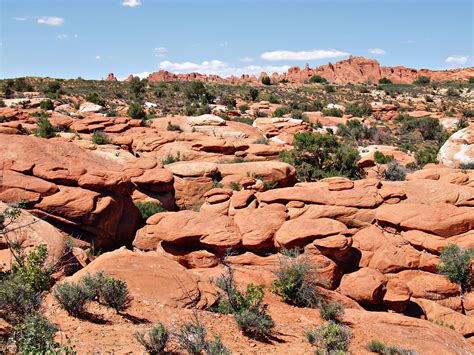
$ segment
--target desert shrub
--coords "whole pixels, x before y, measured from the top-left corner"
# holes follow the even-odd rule
[[[299,255],[299,249],[292,250],[283,250],[280,259],[280,264],[278,269],[275,273],[276,277],[272,285],[272,291],[281,297],[284,302],[300,307],[309,307],[313,308],[317,307],[319,300],[319,296],[317,292],[317,282],[318,278],[315,266],[311,263],[306,255]]]
[[[38,354],[61,353],[65,350],[54,339],[57,328],[43,316],[38,314],[33,314],[26,316],[23,322],[16,325],[13,330],[8,340],[9,343],[15,346],[17,352],[23,354]]]
[[[159,204],[159,203],[151,201],[147,201],[143,202],[136,202],[135,205],[139,210],[143,219],[145,220],[149,218],[151,216],[157,213],[165,212],[168,211]]]
[[[43,99],[40,103],[40,109],[47,111],[48,110],[53,110],[54,108],[54,104],[52,100],[48,99],[44,100]]]
[[[6,107],[6,105],[3,99],[0,98],[0,108]]]
[[[248,96],[252,101],[256,101],[257,97],[258,99],[259,94],[259,90],[256,88],[253,87],[249,89]]]
[[[104,106],[105,102],[99,95],[97,92],[92,92],[86,95],[86,101],[102,106]]]
[[[336,176],[344,176],[356,179],[359,175],[359,170],[357,166],[357,162],[360,158],[357,149],[346,143],[339,141],[336,136],[309,132],[295,133],[293,144],[295,149],[280,152],[280,160],[294,166],[297,171],[298,178],[303,181],[314,181],[325,177]]]
[[[429,95],[425,95],[424,97],[426,102],[428,103],[428,102],[430,103],[434,101],[432,97]]]
[[[419,76],[413,83],[413,84],[420,85],[425,85],[430,83],[431,79],[430,77],[426,76]]]
[[[325,85],[324,88],[325,92],[328,93],[334,93],[336,91],[334,87],[330,85]]]
[[[327,303],[328,302],[322,301],[319,304],[319,309],[321,316],[321,317],[327,321],[333,321],[338,322],[340,315],[341,317],[344,313],[344,307],[341,303],[336,301]]]
[[[135,100],[141,100],[142,97],[145,92],[146,79],[141,80],[139,77],[133,77],[131,81],[129,82],[129,86],[131,94],[134,96]]]
[[[230,188],[235,191],[240,191],[242,187],[241,186],[239,183],[240,182],[232,181],[229,184]]]
[[[215,355],[221,354],[226,355],[230,354],[230,351],[223,345],[219,336],[215,336],[213,341],[206,340],[207,331],[202,323],[196,317],[195,321],[186,323],[179,328],[173,335],[177,339],[179,348],[189,354],[195,355],[199,355],[203,353]]]
[[[360,117],[370,116],[372,112],[372,109],[370,104],[366,103],[359,103],[361,104],[354,103],[350,103],[346,108],[345,113],[348,114],[355,116]]]
[[[128,116],[129,116],[134,119],[144,119],[145,117],[145,112],[142,107],[142,105],[138,102],[134,101],[129,105],[128,112]]]
[[[239,111],[243,113],[244,112],[250,109],[250,106],[246,104],[241,104],[243,105],[239,105],[238,110],[239,108]]]
[[[313,331],[306,331],[306,335],[307,339],[311,345],[316,345],[321,348],[330,353],[334,351],[347,351],[352,335],[350,328],[345,325],[332,321],[328,321],[323,324],[319,326]]]
[[[181,127],[180,126],[176,124],[172,124],[171,122],[168,122],[167,126],[167,130],[170,131],[182,131]]]
[[[319,83],[326,84],[327,82],[328,81],[324,78],[318,75],[314,75],[309,79],[310,83]]]
[[[51,138],[56,137],[56,135],[57,129],[51,124],[47,118],[40,118],[37,122],[38,127],[36,131],[36,135],[40,137],[48,139]]]
[[[387,168],[385,172],[384,171],[383,176],[386,180],[393,181],[404,181],[406,177],[406,173],[404,169],[399,165],[397,161],[393,161],[389,163]]]
[[[23,278],[9,274],[0,280],[0,309],[7,310],[3,315],[8,322],[16,324],[17,323],[21,323],[27,315],[38,310],[41,303],[41,294],[32,289],[29,285],[25,284]]]
[[[223,344],[220,336],[215,336],[213,341],[209,341],[207,342],[206,353],[208,355],[230,355],[231,351]]]
[[[468,81],[470,84],[474,84],[474,76],[470,76],[472,77],[469,77]]]
[[[300,110],[295,110],[291,112],[291,118],[296,119],[302,120],[307,122],[308,121],[308,117]]]
[[[249,125],[253,125],[253,120],[247,117],[234,117],[231,121],[243,123]]]
[[[365,86],[360,86],[358,89],[360,93],[364,94],[366,93],[370,93],[370,90]]]
[[[394,156],[392,155],[386,155],[383,153],[379,151],[375,151],[374,154],[374,161],[378,164],[387,164],[393,161],[394,160]]]
[[[226,106],[227,110],[231,110],[235,108],[237,104],[235,98],[231,97],[225,97],[221,99],[221,103]]]
[[[281,107],[276,108],[272,115],[272,117],[282,117],[290,112],[289,108],[285,106],[281,106]]]
[[[132,299],[129,292],[126,282],[122,280],[113,278],[109,276],[106,279],[100,290],[100,299],[103,304],[116,310],[117,314],[118,313],[127,309],[130,304]]]
[[[189,86],[185,88],[185,97],[189,100],[193,102],[200,102],[204,104],[211,103],[213,102],[215,98],[213,94],[208,91],[203,83],[199,81],[193,81]]]
[[[460,95],[459,91],[453,87],[449,87],[446,93],[447,96],[450,97],[459,97]]]
[[[243,292],[236,286],[233,277],[233,270],[227,265],[227,271],[215,280],[216,285],[224,292],[219,298],[217,304],[210,310],[225,314],[233,314],[238,327],[246,336],[263,339],[268,337],[274,327],[274,321],[267,313],[268,305],[263,302],[264,294],[264,285],[257,286],[252,284],[247,285],[247,289]]]
[[[323,116],[340,117],[344,116],[343,115],[343,111],[337,108],[333,108],[335,107],[331,108],[326,108],[322,110]]]
[[[80,279],[79,283],[88,295],[89,300],[99,301],[101,289],[105,283],[105,282],[108,277],[104,272],[98,272],[93,275],[87,274]]]
[[[440,142],[440,143],[444,142],[447,138],[446,133],[443,127],[440,123],[438,119],[430,117],[425,117],[418,120],[418,124],[417,125],[420,132],[424,140],[436,140]]]
[[[266,76],[263,76],[261,80],[262,84],[267,85],[271,85],[271,81],[270,77]]]
[[[380,79],[379,79],[378,83],[382,85],[391,84],[392,84],[392,81],[389,79],[385,77],[384,77]]]
[[[376,127],[368,127],[360,122],[359,120],[354,119],[348,120],[345,124],[339,123],[337,126],[337,135],[357,141],[371,139],[376,139],[380,134]]]
[[[184,160],[184,157],[180,155],[182,154],[179,152],[178,151],[176,155],[168,154],[166,158],[162,160],[162,164],[165,165],[169,164],[183,160]]]
[[[50,81],[47,85],[46,90],[45,88],[44,93],[48,95],[50,97],[59,97],[61,92],[61,84],[59,81],[55,80],[54,81]]]
[[[437,265],[438,272],[444,275],[452,282],[458,284],[460,291],[462,313],[465,314],[464,301],[464,294],[470,290],[473,282],[473,276],[471,268],[471,262],[474,257],[474,248],[467,249],[463,249],[457,245],[453,244],[450,244],[440,252],[440,258],[441,262]]]
[[[383,355],[414,355],[415,351],[408,349],[403,348],[396,346],[392,346],[394,345],[388,346],[386,345],[382,342],[378,340],[375,339],[370,341],[367,345],[367,349],[372,352],[375,353]]]
[[[168,331],[166,327],[162,322],[158,322],[153,328],[145,332],[136,332],[134,335],[137,340],[145,349],[150,355],[158,354],[162,353],[164,350],[168,341],[169,336]]]
[[[263,136],[264,137],[261,137],[257,139],[252,143],[256,144],[265,144],[265,145],[269,143],[269,139],[267,137]]]
[[[90,298],[90,295],[87,290],[82,284],[78,284],[66,282],[62,282],[62,283],[56,286],[54,292],[55,297],[63,308],[71,315],[75,316],[79,316],[83,314],[86,303]]]
[[[101,145],[110,144],[111,142],[108,136],[105,132],[101,131],[96,131],[92,134],[91,138],[92,142],[97,145]]]
[[[466,116],[461,118],[460,118],[456,125],[456,131],[459,130],[463,129],[469,126],[469,121]]]
[[[437,151],[432,147],[427,147],[427,148],[415,152],[415,154],[416,164],[421,168],[422,168],[427,164],[432,163],[436,163],[437,161]]]

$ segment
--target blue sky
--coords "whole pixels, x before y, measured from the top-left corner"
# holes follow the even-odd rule
[[[98,79],[113,71],[118,78],[165,69],[175,72],[191,72],[214,73],[222,75],[282,71],[293,65],[303,66],[308,62],[311,67],[347,58],[349,54],[377,59],[384,65],[402,65],[415,68],[442,69],[473,66],[473,4],[472,0],[242,0],[1,0],[0,77],[39,76]]]

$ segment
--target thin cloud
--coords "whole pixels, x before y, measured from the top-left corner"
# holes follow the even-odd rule
[[[13,19],[17,21],[26,21],[27,19],[27,17],[14,17]]]
[[[266,52],[261,54],[261,58],[265,60],[271,61],[292,60],[313,60],[338,57],[345,56],[349,55],[349,53],[337,50],[313,50],[309,51],[278,51]]]
[[[96,55],[95,58],[96,60],[100,60],[101,58],[101,56],[100,55]]]
[[[220,43],[219,46],[224,47],[226,47],[230,44],[226,41],[224,41]]]
[[[386,51],[380,48],[372,48],[368,50],[369,52],[369,53],[377,55],[382,55],[386,54]]]
[[[64,23],[64,19],[60,17],[42,17],[37,20],[38,25],[39,24],[42,24],[52,26],[60,26]]]
[[[239,76],[244,74],[257,75],[264,71],[270,73],[276,72],[281,73],[287,71],[290,67],[289,65],[275,66],[263,66],[253,65],[241,67],[231,65],[231,64],[223,62],[219,60],[212,60],[208,61],[204,61],[200,63],[188,62],[177,62],[163,61],[159,63],[160,69],[178,73],[183,73],[196,72],[209,75],[218,75],[222,77]]]
[[[155,47],[153,51],[156,57],[164,57],[168,52],[168,50],[164,47],[157,47],[156,49]]]
[[[253,62],[254,60],[253,58],[249,57],[242,57],[244,58],[240,58],[238,59],[242,62]]]
[[[143,4],[139,1],[141,0],[123,0],[122,2],[122,6],[130,7],[132,8],[137,7],[142,5]]]
[[[57,38],[61,40],[63,39],[67,39],[69,36],[66,34],[61,34],[57,35]]]
[[[457,55],[451,55],[446,58],[445,61],[447,63],[454,66],[461,66],[467,63],[469,58],[467,57],[469,56]]]

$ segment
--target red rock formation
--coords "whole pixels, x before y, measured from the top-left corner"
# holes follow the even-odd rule
[[[341,84],[352,83],[377,83],[379,79],[385,77],[396,83],[406,84],[411,83],[418,77],[422,75],[430,77],[433,81],[466,80],[470,77],[474,76],[474,68],[455,69],[442,71],[433,71],[426,69],[417,70],[401,66],[391,67],[387,67],[381,66],[377,60],[360,57],[351,57],[347,58],[349,59],[312,68],[307,63],[304,70],[297,66],[289,68],[287,72],[282,74],[273,73],[271,76],[272,82],[278,82],[285,79],[293,83],[302,83],[308,80],[314,75],[318,75],[326,79],[331,83]],[[152,82],[169,81],[186,81],[197,80],[207,82],[214,82],[241,83],[248,82],[257,83],[261,82],[261,77],[270,75],[263,72],[257,77],[253,75],[243,75],[240,77],[232,76],[227,78],[223,78],[217,75],[208,75],[197,73],[174,74],[167,71],[161,70],[161,71],[150,74],[148,80]],[[130,80],[131,76],[128,77],[126,81]]]
[[[117,81],[117,79],[113,73],[109,73],[107,77],[106,81]]]

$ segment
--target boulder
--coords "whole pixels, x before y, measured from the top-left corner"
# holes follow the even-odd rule
[[[383,303],[388,307],[396,312],[403,313],[407,307],[411,297],[412,292],[406,284],[398,279],[390,279],[386,285],[386,292],[383,298]]]
[[[101,111],[104,109],[103,106],[88,102],[84,102],[86,103],[81,104],[79,110],[79,112],[84,113],[96,113]]]
[[[471,125],[454,133],[443,145],[439,150],[437,160],[444,165],[453,168],[457,168],[463,165],[474,165],[474,126],[472,123]]]
[[[339,286],[338,291],[360,303],[377,305],[382,304],[385,291],[385,286],[388,280],[380,271],[369,268],[362,268],[357,271],[352,273],[346,274],[342,277],[341,282]]]

